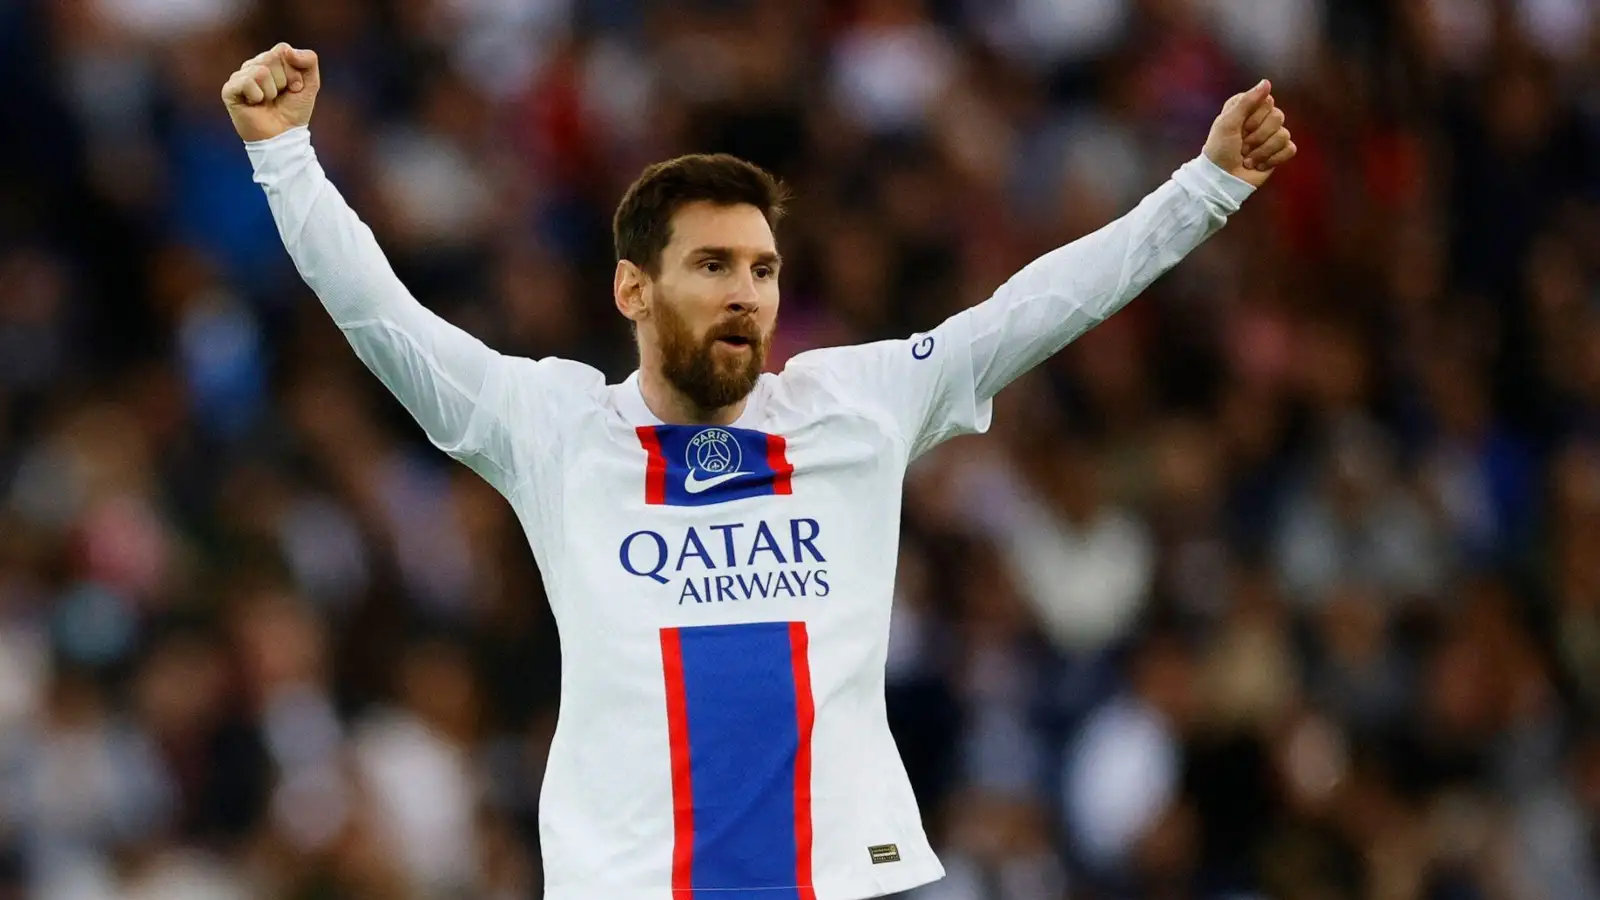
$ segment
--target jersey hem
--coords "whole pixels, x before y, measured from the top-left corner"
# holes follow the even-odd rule
[[[870,880],[852,879],[842,881],[816,880],[812,886],[817,900],[868,900],[913,889],[937,880],[946,875],[943,867],[935,858],[919,862],[897,864],[894,873]],[[546,886],[543,894],[544,900],[674,900],[674,893],[670,887],[645,888],[628,888],[602,884]],[[697,900],[714,900],[721,891],[713,890],[686,892]],[[738,891],[741,895],[754,892]]]
[[[892,866],[892,870],[870,880],[854,879],[839,881],[818,880],[814,886],[817,900],[866,900],[907,891],[940,879],[945,876],[945,870],[936,858],[925,858],[921,860],[909,859]]]

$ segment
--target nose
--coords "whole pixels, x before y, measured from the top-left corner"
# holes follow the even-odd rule
[[[755,312],[759,305],[760,297],[753,274],[747,273],[739,279],[737,285],[727,298],[726,303],[727,309],[731,312]]]

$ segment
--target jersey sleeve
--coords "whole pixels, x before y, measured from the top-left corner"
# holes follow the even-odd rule
[[[968,317],[975,385],[979,398],[985,400],[1126,305],[1223,226],[1255,189],[1201,155],[1181,166],[1168,181],[1144,198],[1132,211],[1095,232],[1046,254],[1021,270],[984,302],[959,315]]]
[[[830,393],[858,409],[870,411],[887,424],[906,447],[911,460],[944,441],[961,435],[986,432],[991,420],[992,402],[979,396],[970,349],[972,345],[971,318],[963,313],[949,319],[933,330],[903,339],[817,350],[797,355],[785,369],[805,374],[830,386]]]
[[[951,437],[988,430],[992,414],[992,398],[1009,383],[1124,306],[1224,225],[1254,189],[1201,156],[1187,163],[1128,214],[1092,234],[1046,254],[1017,273],[984,302],[955,315],[931,331],[900,340],[813,351],[791,361],[834,386],[834,392],[865,408],[875,409],[900,432],[912,459]]]
[[[282,240],[299,274],[318,297],[359,358],[403,404],[436,447],[464,462],[502,490],[515,481],[504,413],[509,360],[423,306],[400,282],[367,225],[353,212],[325,174],[313,150],[308,129],[302,126],[270,139],[246,144],[256,180],[265,192]]]

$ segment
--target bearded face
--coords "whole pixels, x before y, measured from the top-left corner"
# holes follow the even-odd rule
[[[671,297],[657,298],[653,311],[664,375],[668,382],[701,410],[721,409],[744,399],[754,388],[764,368],[771,335],[763,332],[752,316],[740,315],[722,320],[698,333]]]
[[[642,272],[619,263],[619,289],[624,311],[639,324],[642,358],[658,366],[663,380],[700,413],[709,414],[740,402],[755,388],[766,361],[779,307],[778,271],[781,263],[766,216],[754,206],[698,202],[684,206],[673,216],[671,240],[661,255],[658,273]],[[630,306],[628,284],[636,284]]]

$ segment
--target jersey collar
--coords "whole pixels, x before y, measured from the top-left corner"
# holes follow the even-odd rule
[[[627,423],[634,426],[647,425],[661,425],[665,423],[650,410],[643,396],[639,372],[635,369],[617,389],[617,409]],[[763,378],[752,392],[741,414],[729,427],[750,428],[755,420],[758,404],[766,386]]]

